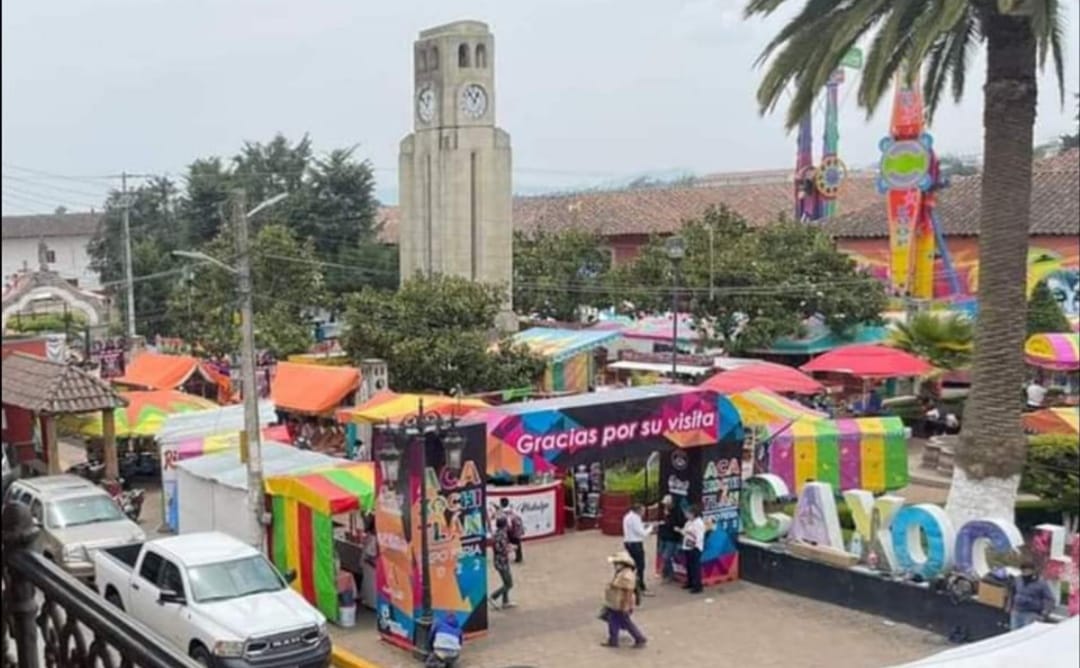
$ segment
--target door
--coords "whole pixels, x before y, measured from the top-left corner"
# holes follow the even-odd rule
[[[190,639],[188,618],[189,614],[187,606],[176,603],[164,603],[158,602],[154,604],[154,611],[148,619],[154,628],[175,646],[181,650],[185,649]],[[170,590],[184,596],[185,600],[189,600],[189,594],[185,586],[180,568],[174,563],[167,559],[162,560],[158,587],[159,591]]]
[[[154,614],[158,607],[157,601],[159,593],[158,583],[164,559],[157,553],[145,548],[143,557],[138,566],[138,572],[133,575],[131,584],[128,604],[130,614],[147,624],[155,631],[163,632],[154,622]]]

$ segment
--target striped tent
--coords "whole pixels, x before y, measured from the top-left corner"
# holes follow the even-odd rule
[[[336,580],[333,516],[360,510],[368,511],[374,507],[375,487],[374,464],[368,461],[309,471],[299,475],[271,477],[265,481],[266,493],[272,497],[273,528],[271,535],[270,552],[275,564],[282,572],[293,571],[298,575],[291,585],[331,621],[340,618]]]
[[[162,430],[168,417],[172,415],[218,408],[217,404],[207,399],[175,390],[159,390],[155,391],[141,391],[119,392],[128,402],[127,406],[115,409],[115,433],[118,438],[132,437],[155,436]],[[103,420],[99,412],[79,420],[78,432],[88,437],[101,437],[103,433]]]
[[[769,390],[758,388],[729,395],[745,426],[752,428],[761,427],[773,427],[802,419],[817,420],[827,418],[825,414],[811,409]]]

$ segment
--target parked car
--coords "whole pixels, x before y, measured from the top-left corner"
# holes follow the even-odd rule
[[[101,550],[94,555],[96,589],[107,601],[135,617],[205,666],[229,668],[322,668],[328,665],[331,649],[325,617],[289,586],[288,581],[258,550],[230,536],[215,531],[163,538],[139,544]]]
[[[5,502],[10,501],[26,505],[39,531],[33,547],[55,562],[75,577],[86,580],[92,578],[94,570],[91,554],[98,549],[145,541],[146,535],[139,526],[127,518],[111,496],[100,487],[80,477],[68,475],[57,475],[22,479],[12,482],[5,495]]]

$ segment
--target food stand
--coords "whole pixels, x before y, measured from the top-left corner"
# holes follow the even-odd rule
[[[593,384],[596,374],[594,355],[596,349],[612,343],[622,335],[619,331],[605,331],[593,329],[577,330],[534,327],[518,333],[512,339],[513,345],[525,345],[533,352],[545,359],[546,365],[541,387],[544,392],[556,392],[579,393],[588,391]]]

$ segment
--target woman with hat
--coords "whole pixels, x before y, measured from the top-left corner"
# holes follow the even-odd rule
[[[602,616],[608,624],[608,639],[603,645],[607,647],[618,647],[619,633],[625,630],[634,640],[634,648],[643,648],[646,644],[646,639],[631,619],[635,601],[635,594],[637,586],[637,577],[633,558],[625,551],[621,551],[607,559],[614,566],[614,575],[605,592],[604,610]]]

